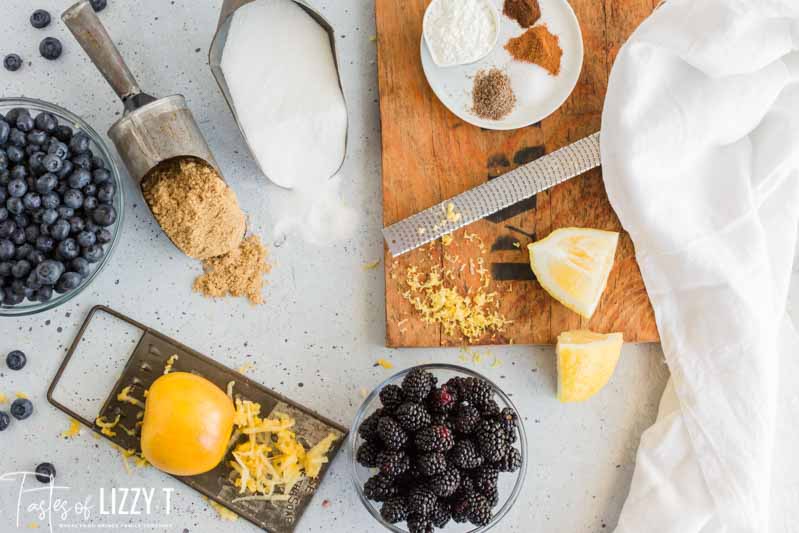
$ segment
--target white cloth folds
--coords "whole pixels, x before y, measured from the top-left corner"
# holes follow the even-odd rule
[[[799,484],[799,470],[791,459],[778,452],[788,438],[799,444],[799,432],[777,425],[777,421],[798,425],[797,410],[799,379],[793,359],[799,357],[799,344],[784,319],[799,218],[799,0],[668,0],[641,25],[620,52],[612,70],[602,123],[602,162],[606,188],[613,207],[633,240],[644,281],[654,308],[664,353],[672,375],[657,423],[642,436],[630,494],[620,517],[617,532],[707,533],[712,532],[767,532],[769,516],[780,518],[774,503],[784,501],[777,488]]]

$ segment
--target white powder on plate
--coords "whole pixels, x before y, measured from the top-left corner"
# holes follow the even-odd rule
[[[338,79],[328,33],[292,0],[257,0],[238,9],[233,17],[223,53],[221,66],[232,97],[238,120],[254,156],[265,175],[276,184],[289,188],[331,177],[339,167],[344,157],[347,122],[346,108]]]
[[[440,66],[451,66],[465,64],[479,60],[490,52],[496,41],[498,30],[496,10],[487,0],[434,0],[425,15],[424,24],[425,41],[435,63]]]

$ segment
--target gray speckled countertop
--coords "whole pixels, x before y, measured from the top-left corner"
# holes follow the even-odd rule
[[[33,317],[0,320],[0,353],[22,348],[30,359],[23,372],[11,372],[0,362],[0,393],[25,392],[37,409],[32,417],[0,434],[0,474],[32,468],[42,460],[54,463],[71,503],[97,497],[102,486],[174,488],[171,514],[161,505],[150,515],[103,517],[95,513],[87,522],[70,516],[66,522],[139,526],[146,531],[257,531],[245,521],[223,522],[200,496],[152,468],[127,473],[118,453],[86,431],[70,441],[58,437],[68,426],[67,417],[46,403],[46,388],[85,315],[94,304],[106,304],[236,369],[249,360],[255,364],[249,376],[347,426],[362,400],[361,389],[371,389],[392,372],[373,365],[380,356],[393,362],[397,369],[429,361],[459,363],[459,350],[389,350],[383,347],[384,332],[383,271],[361,268],[381,257],[380,144],[376,78],[373,2],[365,0],[314,0],[336,28],[350,114],[350,146],[342,174],[344,197],[362,213],[362,227],[352,239],[321,249],[292,238],[271,252],[272,270],[266,304],[256,309],[243,300],[209,301],[189,290],[200,265],[176,252],[143,206],[140,193],[128,183],[126,214],[121,242],[109,265],[89,289],[63,307]],[[627,346],[610,386],[586,405],[562,406],[554,399],[555,371],[552,348],[520,346],[491,348],[481,364],[471,364],[509,392],[524,417],[531,449],[526,485],[521,498],[496,531],[509,532],[550,531],[584,533],[612,531],[629,486],[639,434],[653,421],[667,374],[659,346]],[[111,0],[101,16],[144,89],[157,95],[185,94],[226,176],[250,217],[251,230],[272,242],[270,206],[280,200],[280,193],[265,181],[250,158],[208,68],[206,57],[222,0]],[[104,133],[122,111],[119,102],[56,16],[72,2],[65,0],[3,0],[0,9],[0,56],[13,51],[24,55],[25,65],[17,74],[0,69],[0,95],[37,97],[57,103],[84,117],[97,130]],[[378,531],[378,526],[362,507],[349,480],[345,455],[338,456],[297,531]],[[0,480],[0,531],[12,531],[15,526],[18,486]],[[92,353],[94,385],[111,387],[113,354]],[[65,50],[61,59],[50,63],[37,55],[38,41],[46,35],[61,37]],[[32,9],[50,9],[55,22],[46,30],[34,30],[27,21]],[[24,530],[32,521],[45,528],[48,523],[24,512],[19,522]],[[74,395],[88,402],[90,393]],[[492,369],[494,356],[503,363]]]

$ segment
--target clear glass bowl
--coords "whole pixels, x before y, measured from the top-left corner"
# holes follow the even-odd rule
[[[25,98],[0,98],[0,113],[5,114],[13,108],[27,108],[33,116],[42,111],[52,113],[58,120],[59,124],[65,124],[70,126],[76,131],[82,131],[87,134],[90,139],[90,147],[95,156],[101,157],[105,162],[116,188],[116,193],[113,205],[117,213],[116,223],[110,228],[113,236],[111,242],[105,246],[105,255],[95,266],[94,270],[86,277],[76,289],[63,294],[54,293],[52,299],[47,302],[31,302],[27,300],[15,306],[10,307],[0,304],[0,317],[17,317],[31,315],[46,311],[57,307],[71,300],[88,287],[104,268],[116,247],[120,236],[123,223],[124,190],[119,170],[114,157],[99,134],[80,117],[59,106],[40,100]]]
[[[507,395],[492,382],[478,373],[460,366],[445,364],[429,364],[416,367],[427,370],[437,377],[439,385],[456,376],[480,378],[489,383],[496,394],[495,399],[501,408],[509,407],[516,413],[520,421],[518,428],[518,442],[513,445],[519,447],[522,458],[522,464],[518,471],[513,473],[499,473],[499,502],[492,512],[493,516],[489,524],[479,527],[469,524],[459,524],[451,520],[445,528],[435,530],[447,533],[480,533],[490,530],[500,522],[516,502],[524,483],[526,473],[528,453],[526,435],[519,413]],[[398,373],[387,379],[371,392],[359,409],[352,425],[348,439],[348,457],[353,484],[361,501],[371,515],[388,530],[397,533],[406,533],[408,529],[404,529],[398,524],[390,524],[381,517],[380,512],[381,503],[371,501],[364,495],[363,484],[374,474],[374,470],[361,466],[356,459],[357,450],[364,441],[357,433],[362,421],[381,406],[379,394],[384,387],[390,384],[400,385],[403,379],[413,368],[409,368]]]

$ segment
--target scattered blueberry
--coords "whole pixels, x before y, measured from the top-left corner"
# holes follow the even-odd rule
[[[37,466],[35,470],[36,478],[39,482],[47,484],[54,480],[56,475],[56,471],[53,465],[45,462]]]
[[[0,411],[0,431],[5,431],[3,430],[7,429],[10,424],[10,418],[8,414],[6,412]]]
[[[33,412],[33,406],[29,399],[23,398],[18,398],[11,404],[10,411],[11,415],[18,420],[23,420],[31,416]]]
[[[26,355],[21,350],[15,350],[8,353],[6,359],[6,363],[9,369],[16,371],[22,370],[26,364],[27,360]]]
[[[107,0],[90,0],[90,3],[93,8],[94,12],[99,12],[106,8],[107,6]]]
[[[22,61],[21,57],[17,54],[12,53],[5,56],[3,63],[6,70],[13,72],[19,70],[22,65]]]
[[[49,12],[42,9],[38,9],[31,14],[30,21],[31,25],[35,28],[40,29],[47,27],[51,21],[51,16]]]
[[[62,44],[57,38],[51,37],[47,37],[42,40],[39,46],[39,51],[42,57],[49,60],[56,60],[62,55]]]

